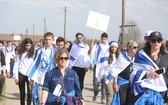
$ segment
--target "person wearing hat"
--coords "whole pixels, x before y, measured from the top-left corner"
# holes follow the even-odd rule
[[[127,45],[127,49],[121,52],[116,60],[116,61],[112,67],[110,71],[110,73],[114,76],[113,81],[113,88],[115,93],[113,98],[112,103],[111,105],[127,105],[127,104],[130,99],[131,90],[130,87],[130,73],[132,70],[132,66],[134,61],[134,57],[138,49],[138,43],[132,40],[128,41]],[[110,74],[106,77],[109,78]]]
[[[145,34],[144,39],[146,43],[149,39],[150,34],[154,31],[149,30],[145,32]]]
[[[163,39],[161,33],[157,31],[155,31],[151,33],[149,37],[149,41],[145,43],[145,47],[140,50],[136,53],[133,69],[133,73],[132,71],[131,75],[133,79],[131,80],[133,85],[132,86],[134,91],[134,95],[132,99],[133,99],[129,105],[136,105],[148,103],[148,104],[159,105],[164,105],[164,102],[167,102],[167,96],[166,92],[167,88],[166,84],[168,84],[168,79],[165,73],[166,72],[167,72],[168,63],[167,61],[168,57],[168,53],[165,50],[163,43]],[[159,74],[158,71],[156,71],[160,69],[162,69],[162,70]],[[164,71],[165,69],[165,72],[161,72]]]

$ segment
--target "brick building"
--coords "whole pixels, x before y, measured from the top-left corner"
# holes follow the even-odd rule
[[[26,38],[30,38],[35,42],[37,42],[41,39],[43,39],[43,35],[32,35],[18,34],[0,34],[0,40],[3,40],[4,42],[9,41],[16,42],[14,41],[20,42],[24,39]]]

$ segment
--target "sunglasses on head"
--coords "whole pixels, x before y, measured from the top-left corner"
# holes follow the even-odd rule
[[[156,39],[151,39],[152,44],[153,43],[156,43],[157,40],[158,43],[162,42],[162,39],[160,38]]]
[[[68,57],[60,57],[60,60],[64,60],[62,59],[67,60],[70,58]]]

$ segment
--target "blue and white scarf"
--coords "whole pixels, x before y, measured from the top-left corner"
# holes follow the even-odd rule
[[[9,45],[11,46],[5,46],[5,51],[8,53],[13,52],[15,48],[13,45]]]
[[[167,87],[164,80],[162,73],[159,78],[154,78],[156,79],[151,78],[147,78],[143,79],[144,75],[145,77],[146,72],[151,70],[154,69],[159,69],[159,68],[153,61],[144,51],[143,49],[142,49],[138,51],[135,57],[135,59],[133,67],[133,71],[131,75],[132,87],[133,90],[135,95],[137,95],[142,92],[143,92],[143,89],[146,88],[154,90],[158,92],[163,92],[167,90]]]
[[[101,79],[99,75],[101,71],[101,70],[105,69],[105,68],[108,64],[109,52],[108,54],[109,50],[109,45],[107,42],[106,45],[104,45],[101,43],[100,42],[97,46],[95,58],[97,58],[95,60],[96,64],[96,68],[95,77],[99,79]]]
[[[121,52],[116,61],[113,65],[107,77],[106,83],[109,83],[107,82],[112,81],[112,79],[118,75],[120,73],[131,63],[132,63],[132,60],[128,57],[127,52],[128,51],[125,51]]]
[[[134,104],[135,105],[164,105],[164,101],[160,93],[153,90],[151,90],[149,89],[148,91],[143,93],[137,100]]]
[[[56,65],[54,61],[54,55],[56,50],[55,48],[51,48],[51,52],[49,58],[47,55],[44,50],[46,49],[44,48],[40,48],[42,49],[38,49],[38,51],[35,56],[36,56],[34,61],[28,72],[28,77],[33,80],[39,84],[43,85],[44,80],[46,72],[50,70],[51,70],[56,67]]]
[[[81,65],[86,67],[84,68],[88,68],[90,65],[90,56],[88,54],[89,46],[85,43],[80,43],[74,42],[72,47],[70,51],[70,54],[69,67],[71,67],[75,65],[75,63],[78,63],[75,61],[79,60],[78,58],[80,57],[78,56],[83,56],[83,58],[81,59],[80,60],[84,60],[83,61],[83,65]]]
[[[111,105],[120,105],[120,98],[119,91],[115,92],[113,99],[111,103]],[[119,87],[121,86],[129,83],[129,80],[127,80],[121,77],[118,77],[118,79],[117,83]]]

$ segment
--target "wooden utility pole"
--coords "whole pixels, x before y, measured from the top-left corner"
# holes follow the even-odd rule
[[[34,39],[35,31],[35,25],[33,25],[33,41],[34,43]]]
[[[122,29],[121,42],[121,47],[120,45],[121,49],[125,44],[125,28],[124,30],[125,26],[125,0],[122,0]]]
[[[44,20],[44,35],[47,31],[46,22],[46,18],[42,19]]]
[[[66,17],[67,11],[67,7],[65,5],[64,12],[64,39],[66,39]]]
[[[28,29],[26,29],[26,35],[28,35]]]
[[[67,15],[67,6],[58,6],[59,8],[64,9],[64,39],[66,39],[66,27]]]

